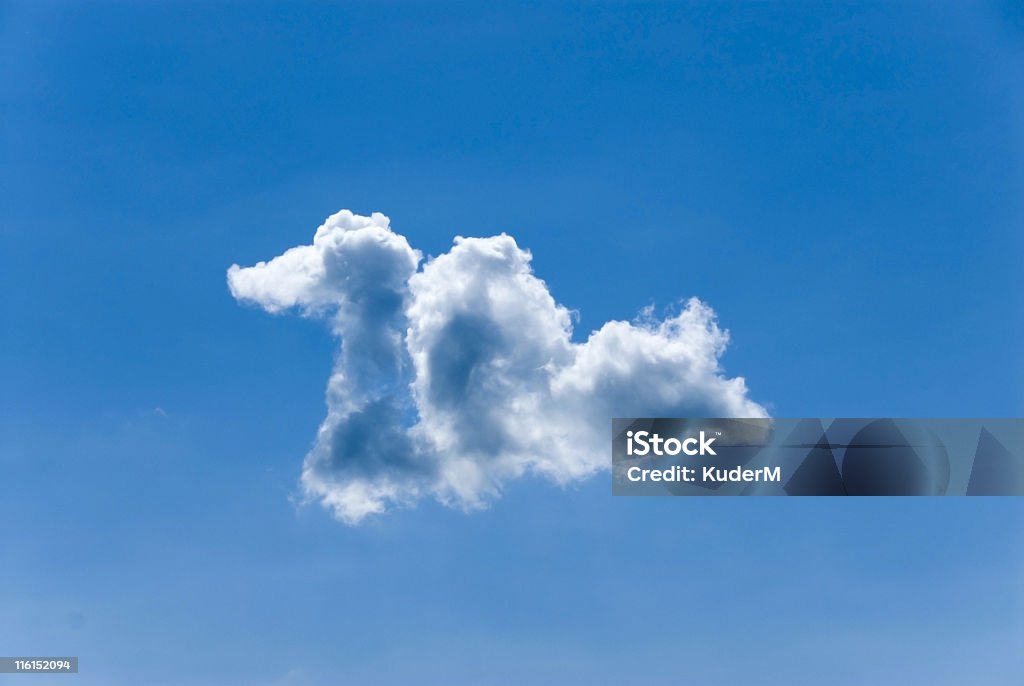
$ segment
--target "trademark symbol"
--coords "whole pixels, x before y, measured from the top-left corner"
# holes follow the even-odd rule
[[[718,431],[715,432],[717,436],[722,436],[722,432]]]

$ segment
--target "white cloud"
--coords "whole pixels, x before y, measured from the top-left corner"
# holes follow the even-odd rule
[[[767,416],[763,407],[750,400],[743,378],[725,378],[718,361],[729,340],[709,306],[693,298],[677,314],[658,320],[648,308],[634,322],[609,321],[582,343],[572,342],[572,318],[530,269],[531,255],[506,234],[487,238],[456,238],[452,250],[420,265],[422,255],[390,229],[388,218],[378,213],[363,218],[344,209],[318,227],[312,244],[293,248],[270,261],[227,270],[232,295],[276,313],[296,307],[303,315],[327,319],[341,340],[341,350],[327,387],[327,416],[304,463],[302,486],[309,496],[320,499],[342,521],[355,525],[367,516],[429,496],[463,509],[481,508],[498,495],[506,482],[531,473],[561,484],[580,479],[609,466],[610,418],[617,416]]]

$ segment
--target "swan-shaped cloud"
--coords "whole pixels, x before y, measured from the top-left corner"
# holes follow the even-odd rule
[[[484,238],[456,237],[451,251],[426,261],[380,212],[367,217],[344,210],[331,216],[316,231],[311,244],[292,248],[271,260],[248,267],[230,266],[227,277],[232,296],[273,313],[291,310],[327,321],[342,344],[327,387],[327,415],[304,462],[302,485],[307,495],[321,500],[341,520],[352,525],[396,505],[408,506],[427,496],[462,509],[479,509],[499,495],[505,483],[530,473],[564,485],[609,467],[610,419],[617,416],[680,416],[765,417],[765,408],[749,399],[743,377],[726,378],[718,362],[729,340],[710,307],[693,297],[675,314],[658,320],[648,308],[633,322],[609,321],[580,344],[572,341],[572,313],[554,300],[545,283],[531,272],[531,255],[506,234]]]

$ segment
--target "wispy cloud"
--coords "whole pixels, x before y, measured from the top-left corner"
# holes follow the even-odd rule
[[[366,218],[344,210],[328,218],[315,232],[312,244],[293,248],[266,263],[228,269],[228,284],[234,297],[275,313],[291,309],[328,321],[342,346],[327,387],[327,414],[304,464],[302,483],[305,492],[331,508],[338,519],[353,525],[370,515],[430,497],[462,509],[479,509],[499,495],[505,483],[530,473],[563,485],[607,468],[610,419],[614,416],[766,416],[765,408],[749,399],[744,379],[724,376],[718,361],[729,340],[710,307],[694,297],[677,313],[659,320],[648,308],[634,322],[609,321],[582,343],[573,342],[571,313],[555,301],[544,282],[531,272],[531,255],[506,234],[485,238],[456,238],[451,251],[427,260],[391,229],[389,219],[378,212]]]

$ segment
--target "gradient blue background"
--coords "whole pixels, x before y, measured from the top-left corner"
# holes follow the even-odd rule
[[[1024,414],[1022,267],[1024,220],[1024,14],[1016,3],[840,4],[326,4],[0,3],[3,159],[0,240],[0,654],[77,654],[83,673],[51,679],[59,684],[798,684],[1019,684],[1024,672],[1024,502],[1005,499],[889,500],[611,499],[606,474],[566,491],[540,482],[517,482],[490,511],[469,516],[430,504],[352,530],[293,502],[301,460],[323,415],[323,390],[336,346],[321,324],[238,307],[224,286],[227,265],[266,259],[308,239],[323,217],[341,208],[385,212],[417,248],[438,255],[456,234],[513,233],[561,303],[580,310],[579,337],[610,319],[698,294],[715,307],[734,340],[724,362],[776,416],[1016,416]]]

